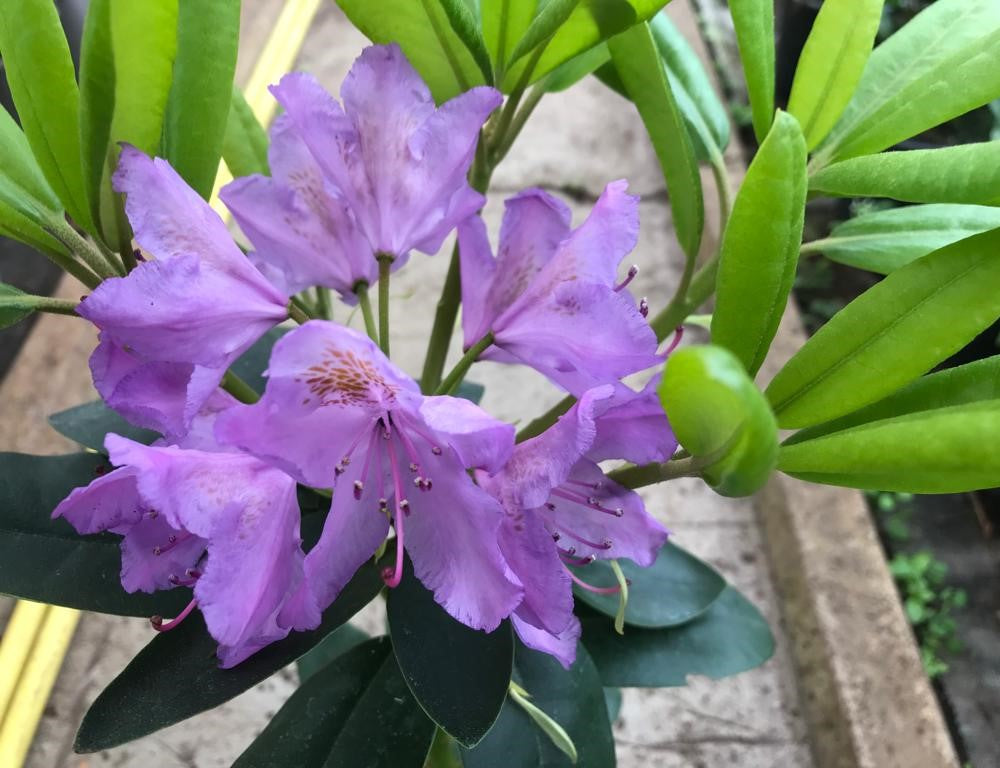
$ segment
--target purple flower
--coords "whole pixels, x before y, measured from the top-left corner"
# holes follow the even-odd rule
[[[155,259],[140,264],[127,277],[105,280],[81,303],[78,312],[101,329],[101,342],[91,362],[96,387],[108,403],[139,424],[173,434],[181,433],[219,382],[230,364],[271,327],[287,318],[287,296],[273,287],[236,246],[219,216],[161,159],[152,159],[132,147],[125,146],[114,178],[116,190],[127,194],[126,209],[139,245]]]
[[[386,254],[394,258],[394,268],[404,263],[411,248],[434,254],[458,223],[481,208],[485,199],[468,185],[466,179],[483,122],[503,101],[497,90],[477,86],[436,108],[430,92],[396,44],[368,47],[355,62],[341,89],[343,108],[311,76],[301,73],[286,75],[272,90],[298,134],[325,173],[325,189],[342,200],[368,243],[367,256]]]
[[[594,590],[569,570],[568,566],[583,566],[597,559],[629,558],[641,566],[651,565],[667,537],[667,531],[648,514],[639,495],[607,478],[595,461],[608,457],[609,451],[666,460],[677,446],[661,409],[652,411],[649,392],[636,393],[608,385],[587,391],[573,408],[545,433],[518,445],[503,470],[492,477],[477,472],[478,482],[499,500],[506,511],[500,534],[500,548],[510,567],[524,588],[524,598],[513,614],[514,626],[525,645],[552,654],[567,668],[573,663],[580,626],[573,613],[572,581]],[[630,445],[635,440],[649,443],[639,446]]]
[[[110,459],[118,468],[73,491],[52,513],[66,518],[82,535],[108,530],[122,535],[122,586],[130,592],[193,586],[194,599],[176,619],[165,624],[156,616],[153,620],[156,629],[169,630],[198,606],[211,634],[219,643],[218,656],[223,667],[232,667],[264,646],[288,635],[290,625],[278,623],[279,614],[301,581],[303,557],[299,535],[299,512],[293,478],[246,454],[213,450],[210,413],[206,424],[192,429],[191,448],[163,445],[145,446],[114,434],[105,439]]]
[[[216,437],[283,468],[300,482],[314,487],[334,488],[331,510],[319,543],[306,555],[304,584],[281,619],[303,629],[318,625],[320,615],[363,562],[370,558],[386,537],[391,518],[397,539],[396,566],[385,573],[387,584],[395,586],[401,578],[404,546],[413,563],[416,576],[434,593],[437,601],[458,620],[474,628],[492,630],[521,601],[521,586],[511,579],[496,539],[503,515],[500,505],[470,479],[467,467],[497,472],[511,454],[514,428],[493,419],[472,403],[452,397],[423,397],[414,381],[394,366],[367,337],[332,323],[312,320],[276,342],[270,361],[266,391],[259,404],[237,407],[219,416]]]
[[[638,232],[638,199],[626,193],[626,182],[615,182],[607,186],[587,220],[577,230],[570,230],[570,212],[564,204],[541,190],[527,190],[507,201],[497,259],[493,258],[483,220],[472,216],[459,227],[465,346],[466,350],[492,332],[494,344],[482,355],[483,359],[530,365],[576,396],[597,385],[614,383],[626,375],[658,364],[655,335],[625,287],[635,271],[622,284],[616,284],[616,271],[622,259],[635,248]]]

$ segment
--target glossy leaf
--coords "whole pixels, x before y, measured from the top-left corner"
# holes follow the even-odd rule
[[[387,0],[377,3],[366,0],[336,0],[355,27],[375,43],[398,43],[407,57],[426,82],[439,104],[474,86],[487,82],[479,62],[463,41],[462,36],[452,27],[451,18],[456,17],[461,0]],[[449,6],[451,14],[444,7]]]
[[[752,113],[753,127],[758,141],[763,141],[770,129],[775,110],[775,65],[774,0],[734,0],[730,6],[746,82]]]
[[[482,31],[488,51],[498,73],[503,73],[516,46],[532,22],[537,12],[538,0],[481,0]]]
[[[706,611],[726,586],[725,581],[711,566],[669,541],[660,551],[655,562],[649,568],[642,568],[628,560],[620,560],[620,566],[629,581],[629,597],[625,615],[625,623],[631,626],[654,628],[673,626],[685,623]],[[615,574],[606,562],[597,561],[574,571],[589,584],[600,587],[613,587],[617,585]],[[613,619],[618,611],[618,596],[614,594],[599,594],[580,588],[574,588],[576,598]]]
[[[388,621],[396,657],[407,683],[417,700],[433,721],[465,747],[472,747],[488,732],[498,716],[507,692],[514,652],[512,630],[506,621],[491,633],[474,630],[458,622],[435,602],[433,595],[415,576],[408,559],[401,584],[390,591],[387,602]]]
[[[1000,52],[1000,5],[993,0],[937,0],[874,50],[851,101],[817,154],[820,164],[877,152],[1000,97],[1000,68],[995,65]]]
[[[577,768],[611,768],[615,765],[614,744],[601,682],[597,669],[584,648],[578,645],[576,663],[567,671],[552,657],[518,644],[514,664],[514,680],[531,694],[531,702],[562,727],[572,740],[578,755]],[[496,725],[475,749],[461,751],[464,768],[539,768],[567,768],[573,764],[552,742],[514,701],[508,698]]]
[[[110,148],[112,120],[114,116],[116,79],[111,20],[112,0],[90,0],[82,33],[79,77],[82,163],[82,171],[93,220],[98,224],[101,220],[100,202],[104,191],[102,187]]]
[[[283,640],[266,647],[232,669],[220,669],[215,655],[216,643],[208,633],[200,613],[196,611],[171,631],[158,634],[100,694],[87,713],[77,734],[75,749],[79,752],[94,752],[128,742],[178,722],[230,700],[299,658],[348,620],[375,597],[383,586],[378,565],[370,562],[363,565],[324,614],[321,626],[311,632],[293,632]]]
[[[848,159],[823,169],[810,178],[810,191],[829,195],[851,197],[885,197],[908,202],[927,203],[961,203],[1000,206],[1000,140],[937,149],[890,152]]]
[[[254,174],[269,175],[268,147],[269,143],[268,135],[248,104],[239,88],[234,86],[223,146],[223,157],[227,167],[232,175],[237,178]]]
[[[304,683],[319,672],[333,663],[349,651],[366,642],[370,638],[366,633],[350,624],[344,624],[328,636],[321,642],[298,660],[296,664],[299,675],[300,683]]]
[[[885,397],[909,383],[960,349],[1000,317],[1000,261],[995,257],[1000,247],[1000,229],[966,239],[929,254],[893,272],[838,313],[799,350],[772,381],[766,392],[782,428],[804,427],[834,419]]]
[[[837,225],[827,238],[803,244],[802,253],[821,252],[832,261],[883,274],[887,274],[931,252],[976,234],[1000,227],[1000,209],[992,207],[954,204],[931,204],[895,208],[861,215]]]
[[[76,487],[86,485],[109,467],[103,457],[84,453],[61,456],[34,456],[3,452],[0,456],[0,563],[0,592],[21,598],[85,610],[131,616],[169,615],[181,609],[190,599],[189,589],[178,589],[152,594],[124,592],[119,577],[121,568],[120,537],[112,534],[81,536],[63,519],[51,519],[52,510]]]
[[[240,16],[240,0],[178,0],[177,51],[163,131],[164,156],[192,188],[207,199],[212,191],[222,153],[229,113],[239,40]]]
[[[703,473],[704,479],[719,493],[729,496],[750,495],[764,484],[775,464],[778,446],[775,419],[763,395],[746,374],[740,361],[724,348],[715,346],[684,347],[669,356],[659,390],[660,397],[673,429],[682,446],[693,456],[709,462]]]
[[[626,98],[629,98],[617,75],[614,65],[610,63],[611,54],[606,43],[601,43],[566,61],[547,75],[543,82],[544,91],[551,93],[563,91],[574,85],[586,76],[599,70],[610,69],[614,76],[616,85],[607,84]]]
[[[271,768],[275,766],[294,766],[298,768],[316,768],[358,765],[362,755],[365,768],[422,768],[435,730],[414,700],[400,674],[388,638],[380,637],[365,642],[319,671],[290,697],[263,731],[233,764],[233,768]]]
[[[933,373],[920,378],[901,390],[880,401],[840,418],[799,431],[785,441],[783,445],[790,445],[868,423],[908,414],[989,400],[1000,399],[1000,356],[993,356],[982,360]]]
[[[779,112],[769,134],[760,147],[739,190],[723,237],[717,281],[716,306],[711,324],[712,342],[731,350],[742,362],[751,375],[756,374],[765,359],[783,314],[795,276],[804,219],[806,195],[806,147],[797,120],[787,113]]]
[[[674,99],[659,53],[648,25],[639,24],[612,38],[608,44],[615,67],[631,99],[638,109],[659,161],[667,186],[674,224],[680,244],[691,259],[697,255],[704,225],[704,207],[698,166],[689,137]]]
[[[849,102],[860,79],[872,50],[881,19],[884,0],[826,0],[821,6],[811,31],[799,58],[788,104],[788,110],[800,123],[809,149],[816,147],[829,132]]]
[[[595,662],[605,686],[638,687],[673,687],[686,685],[688,675],[700,675],[719,680],[760,666],[770,658],[774,650],[774,639],[766,621],[756,608],[734,588],[728,587],[702,616],[677,627],[662,629],[634,629],[623,635],[616,634],[608,618],[595,612],[580,612],[583,626],[583,642]]]
[[[0,50],[7,80],[25,134],[40,168],[52,189],[76,222],[89,231],[94,230],[82,172],[80,139],[79,94],[69,48],[53,0],[5,0],[0,15]]]
[[[996,437],[1000,428],[1000,400],[992,399],[949,407],[917,411],[906,415],[865,424],[782,447],[779,456],[779,469],[787,474],[813,482],[866,489],[920,493],[957,493],[1000,486],[1000,453],[997,449]]]
[[[58,432],[84,447],[101,453],[105,452],[104,441],[107,434],[114,433],[148,445],[160,436],[154,431],[133,426],[117,413],[106,406],[103,401],[98,400],[52,414],[48,418],[50,425]]]

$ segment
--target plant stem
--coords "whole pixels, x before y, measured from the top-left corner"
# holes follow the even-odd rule
[[[520,134],[526,123],[546,92],[541,85],[536,84],[529,93],[524,103],[517,112],[509,126],[507,135],[503,137],[502,143],[496,147],[493,159],[494,165],[499,163],[507,155],[516,139]]]
[[[326,320],[332,320],[332,309],[330,289],[323,286],[316,286],[315,290],[316,298],[315,302],[319,317]]]
[[[124,209],[124,194],[112,193],[115,208],[113,216],[116,228],[116,235],[118,242],[118,249],[122,262],[127,274],[138,265],[132,246],[132,240],[133,234]]]
[[[440,395],[451,394],[458,386],[471,366],[488,347],[492,345],[494,340],[492,332],[490,332],[471,347],[467,351],[437,389],[435,394]]]
[[[258,393],[254,390],[242,379],[230,370],[225,373],[220,386],[241,402],[247,404],[251,404],[256,403],[259,399]]]
[[[571,408],[576,401],[574,396],[568,395],[545,413],[532,421],[517,433],[516,440],[519,443],[536,436],[540,434],[553,425],[564,414]]]
[[[80,303],[76,301],[43,296],[33,296],[33,310],[41,312],[79,317],[76,310]]]
[[[52,214],[47,220],[43,226],[75,256],[81,260],[95,273],[102,278],[118,277],[124,274],[124,270],[117,265],[112,263],[95,247],[66,222],[61,214]]]
[[[726,229],[732,208],[732,193],[730,187],[728,172],[723,156],[718,152],[713,152],[710,161],[712,171],[715,182],[720,211],[719,234],[720,245]]]
[[[656,316],[651,324],[657,338],[661,341],[674,331],[686,318],[706,301],[714,291],[718,265],[718,255],[715,255],[698,270],[694,275],[685,297],[677,297],[669,303],[667,307]]]
[[[395,256],[385,253],[378,253],[377,258],[379,266],[379,304],[378,308],[379,322],[379,344],[384,354],[388,357],[390,353],[389,324],[389,292],[390,270]]]
[[[363,317],[366,330],[369,337],[377,344],[379,343],[379,335],[372,308],[369,293],[369,287],[366,282],[362,281],[355,286],[354,291],[358,298]]]
[[[665,463],[625,467],[608,473],[608,478],[626,487],[634,489],[677,478],[697,475],[699,471],[719,458],[714,455],[703,457],[690,457],[675,459]]]
[[[436,391],[439,387],[456,318],[461,297],[459,247],[456,241],[442,292],[438,301],[421,379],[421,387],[425,394]]]
[[[307,322],[311,319],[308,309],[299,297],[293,296],[290,300],[288,307],[289,317],[301,325]]]

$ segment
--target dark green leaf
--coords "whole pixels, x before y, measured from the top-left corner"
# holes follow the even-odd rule
[[[268,136],[245,99],[239,88],[234,86],[223,148],[223,157],[231,174],[236,178],[256,174],[269,175],[268,149],[269,142]]]
[[[660,551],[654,564],[647,568],[642,568],[629,560],[621,560],[620,565],[625,575],[630,581],[628,602],[625,615],[626,625],[650,628],[668,627],[684,623],[703,613],[721,593],[726,585],[724,579],[710,566],[669,541]],[[575,569],[576,573],[589,584],[600,587],[614,587],[618,582],[610,566],[600,560],[587,566]],[[618,596],[614,594],[597,594],[581,588],[574,588],[576,598],[614,619],[618,610]]]
[[[849,159],[824,168],[810,178],[809,191],[837,196],[856,197],[885,197],[908,202],[927,203],[961,203],[1000,206],[1000,140],[937,149],[889,152]]]
[[[616,687],[605,687],[604,690],[605,701],[609,720],[612,724],[617,720],[621,710],[623,694],[621,689]]]
[[[918,493],[957,493],[1000,486],[1000,455],[995,440],[1000,430],[1000,400],[986,400],[956,406],[917,411],[902,416],[869,423],[782,447],[777,468],[793,476],[814,482],[866,489]]]
[[[86,714],[77,734],[75,749],[80,752],[93,752],[119,745],[149,734],[230,700],[299,658],[348,620],[375,597],[383,586],[378,565],[370,562],[363,565],[325,613],[320,627],[310,632],[293,632],[285,639],[266,647],[232,669],[220,669],[215,655],[216,643],[208,633],[200,613],[195,612],[176,628],[156,636],[102,692]]]
[[[165,120],[163,138],[164,155],[189,185],[207,199],[212,191],[221,157],[230,108],[239,39],[240,13],[240,0],[178,0],[177,52]]]
[[[487,84],[493,85],[493,67],[479,21],[471,9],[461,0],[438,0],[447,17],[452,29],[458,36],[474,59],[482,74]]]
[[[18,298],[25,296],[24,292],[11,285],[0,283],[0,329],[6,328],[15,325],[33,314],[34,310],[31,306],[26,306]]]
[[[111,128],[115,106],[115,67],[111,25],[111,0],[90,0],[82,34],[80,58],[80,110],[82,157],[82,172],[94,222],[101,222],[100,205],[102,186],[111,140]]]
[[[806,147],[796,118],[779,111],[770,131],[751,164],[735,200],[722,242],[718,275],[716,305],[711,324],[712,342],[733,351],[753,377],[764,361],[781,319],[794,281],[804,220],[806,193]]]
[[[774,0],[741,0],[729,3],[744,71],[752,113],[754,131],[758,141],[763,141],[769,131],[774,115],[775,67]]]
[[[300,682],[304,683],[346,653],[369,639],[367,634],[350,624],[345,624],[328,636],[321,642],[297,661]]]
[[[237,375],[259,393],[264,391],[266,379],[262,374],[267,368],[273,346],[278,339],[288,333],[288,329],[280,328],[275,328],[269,331],[250,347],[231,367],[232,372]]]
[[[595,662],[605,686],[640,687],[672,687],[685,685],[688,675],[700,675],[720,679],[752,669],[766,662],[774,652],[774,640],[767,623],[755,607],[734,588],[728,587],[705,614],[691,622],[672,628],[654,630],[634,629],[621,636],[615,633],[611,621],[600,613],[588,611],[579,614],[584,628],[583,641]]]
[[[472,747],[490,730],[502,707],[510,679],[514,648],[511,627],[506,621],[491,633],[474,630],[460,623],[435,602],[433,594],[419,582],[408,559],[401,584],[389,592],[387,607],[390,631],[396,655],[406,681],[418,702],[435,722],[464,746]]]
[[[837,262],[883,274],[887,274],[929,253],[976,234],[1000,227],[1000,209],[984,206],[949,204],[930,204],[895,208],[864,214],[837,225],[827,238],[804,244],[801,253],[821,252],[828,258]]]
[[[134,426],[99,400],[78,406],[50,415],[48,421],[55,430],[84,447],[103,453],[105,436],[109,433],[115,433],[144,444],[149,444],[159,437],[159,433]]]
[[[41,170],[59,199],[76,222],[86,230],[93,232],[93,224],[82,173],[78,90],[69,49],[53,0],[5,0],[0,19],[0,48],[7,80],[25,134]]]
[[[673,219],[679,242],[690,259],[697,255],[704,225],[704,209],[699,169],[690,139],[674,99],[661,58],[648,24],[638,24],[609,40],[608,46],[619,77],[639,111],[660,163],[668,189]]]
[[[906,385],[964,346],[1000,316],[1000,261],[995,257],[1000,247],[1000,229],[977,235],[931,253],[895,271],[848,305],[804,344],[772,381],[766,392],[782,427],[804,427],[830,420],[877,401]]]
[[[517,647],[514,668],[514,678],[532,697],[531,702],[562,727],[573,741],[578,754],[577,768],[611,768],[615,765],[614,744],[601,683],[596,667],[583,647],[578,645],[577,659],[570,670],[565,670],[552,656],[528,649],[519,643]],[[475,749],[461,751],[464,768],[539,768],[567,768],[573,764],[538,728],[524,711],[508,697],[496,725]]]
[[[109,466],[103,457],[84,453],[61,456],[36,456],[3,452],[0,456],[0,576],[0,592],[21,598],[85,610],[131,616],[172,615],[190,601],[190,592],[184,588],[151,594],[125,592],[120,583],[121,560],[119,535],[80,536],[64,519],[51,519],[51,512],[74,488],[87,485]]]
[[[234,764],[234,768],[315,768],[363,765],[367,768],[422,768],[435,730],[413,699],[398,669],[388,637],[370,639],[336,660],[299,688]]]
[[[457,388],[455,392],[455,396],[468,400],[476,404],[479,404],[485,392],[485,387],[479,383],[466,381],[462,381]]]

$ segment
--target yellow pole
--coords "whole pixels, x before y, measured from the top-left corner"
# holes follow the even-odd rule
[[[49,608],[46,604],[19,600],[15,605],[0,642],[0,723],[2,723],[21,675],[22,669],[43,623]]]

